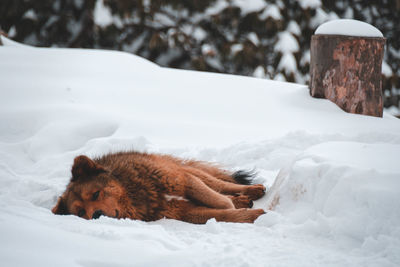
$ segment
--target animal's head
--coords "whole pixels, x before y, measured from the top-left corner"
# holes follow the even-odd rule
[[[71,171],[72,173],[72,178],[65,192],[58,200],[57,204],[52,210],[53,213],[63,215],[72,214],[87,219],[96,219],[103,215],[116,218],[121,218],[121,200],[124,195],[124,190],[111,173],[105,168],[89,158],[85,156],[76,157]]]

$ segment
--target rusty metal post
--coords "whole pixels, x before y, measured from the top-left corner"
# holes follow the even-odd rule
[[[340,35],[317,34],[312,36],[311,43],[310,84],[310,94],[314,97],[328,99],[335,103],[346,112],[382,117],[383,113],[383,108],[381,70],[384,48],[386,39],[382,37],[360,37]]]

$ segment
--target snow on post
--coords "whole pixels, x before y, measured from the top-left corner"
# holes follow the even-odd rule
[[[340,19],[327,22],[319,26],[312,37],[311,42],[310,87],[310,92],[311,96],[319,98],[326,98],[335,103],[346,112],[382,117],[383,111],[381,72],[384,47],[386,40],[380,31],[371,25],[360,21],[345,19]]]

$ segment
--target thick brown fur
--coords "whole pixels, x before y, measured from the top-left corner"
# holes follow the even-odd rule
[[[250,209],[253,201],[263,196],[266,188],[261,184],[247,185],[237,183],[234,178],[243,178],[244,173],[230,173],[208,163],[196,161],[186,161],[167,155],[153,154],[134,152],[121,152],[106,155],[93,160],[83,155],[76,157],[71,171],[72,177],[69,185],[52,210],[56,214],[73,214],[86,219],[93,219],[103,215],[116,218],[128,218],[146,221],[154,221],[165,217],[198,224],[205,223],[209,218],[214,218],[218,221],[237,222],[252,222],[265,212],[261,209]]]

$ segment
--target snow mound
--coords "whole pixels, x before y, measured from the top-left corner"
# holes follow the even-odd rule
[[[371,25],[367,23],[361,21],[350,19],[338,19],[336,20],[332,20],[322,24],[316,29],[315,34],[342,35],[352,36],[369,37],[383,37],[383,34],[378,29]]]
[[[356,244],[372,253],[387,253],[399,249],[400,231],[400,210],[398,206],[400,202],[400,196],[398,190],[400,186],[400,166],[396,160],[400,151],[400,145],[386,144],[369,144],[354,142],[333,141],[311,146],[298,156],[293,163],[281,171],[268,194],[267,199],[267,204],[278,213],[299,226],[300,231],[315,231],[331,237],[336,240],[342,240],[344,246],[352,247]],[[399,260],[398,256],[392,255],[388,259],[395,261]]]

